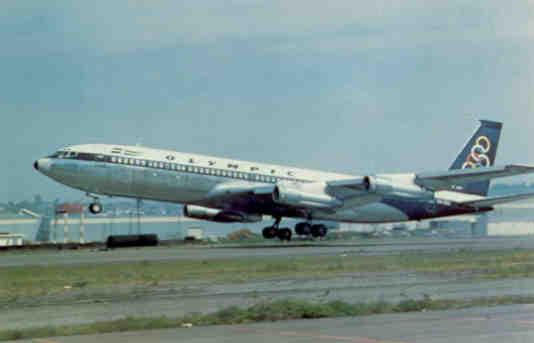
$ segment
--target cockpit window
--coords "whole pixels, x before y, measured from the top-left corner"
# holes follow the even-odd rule
[[[65,158],[69,152],[64,151],[60,150],[56,152],[49,156],[49,158]]]
[[[56,158],[73,159],[77,158],[78,154],[77,152],[69,151],[60,151],[62,150],[58,151],[47,157],[50,158]]]

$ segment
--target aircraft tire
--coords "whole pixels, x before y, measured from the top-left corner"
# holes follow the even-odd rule
[[[100,203],[96,202],[95,203],[91,203],[89,206],[89,211],[93,214],[99,214],[103,211],[103,207]]]
[[[278,238],[282,241],[289,241],[291,240],[292,232],[289,228],[281,228],[283,229],[279,229],[277,234]]]
[[[315,224],[317,225],[312,225],[311,229],[311,233],[312,237],[317,238],[321,238],[325,236],[326,236],[328,229],[325,225],[321,224]]]
[[[297,223],[294,230],[297,235],[302,236],[306,236],[310,234],[311,232],[311,226],[309,223],[305,222],[300,222],[302,223]]]
[[[270,227],[266,227],[262,230],[262,234],[265,239],[272,239],[278,236],[278,229],[272,226],[268,226]]]

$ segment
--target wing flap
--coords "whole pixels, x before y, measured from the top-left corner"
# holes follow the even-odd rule
[[[461,186],[470,183],[490,180],[495,178],[506,177],[524,174],[534,173],[534,166],[524,165],[505,165],[507,166],[469,169],[454,170],[438,173],[420,173],[416,175],[414,182],[422,187],[436,191],[441,190],[456,190],[461,189]]]
[[[524,194],[519,194],[507,196],[491,197],[486,198],[477,200],[465,201],[457,204],[468,206],[475,207],[488,207],[501,204],[534,198],[534,193],[526,193]]]

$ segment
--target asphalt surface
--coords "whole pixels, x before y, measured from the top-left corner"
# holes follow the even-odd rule
[[[190,260],[217,259],[243,257],[281,257],[350,254],[373,255],[396,254],[411,251],[425,252],[423,251],[441,252],[452,251],[462,249],[482,250],[509,249],[534,249],[534,237],[507,237],[459,240],[447,239],[425,239],[413,240],[409,239],[401,240],[367,241],[355,243],[339,243],[321,242],[317,244],[309,245],[296,243],[286,244],[271,244],[264,246],[253,245],[249,247],[216,245],[210,246],[166,246],[150,248],[134,248],[103,251],[93,250],[73,250],[51,251],[47,250],[27,251],[16,251],[0,252],[0,267],[38,265],[79,264],[91,264],[139,261]]]
[[[515,295],[534,296],[534,279],[479,280],[454,276],[445,277],[437,275],[432,275],[409,273],[365,273],[322,279],[296,280],[272,280],[231,284],[191,285],[179,288],[146,289],[136,293],[129,290],[110,290],[109,294],[86,296],[77,299],[75,294],[69,300],[61,297],[57,299],[35,300],[23,306],[8,305],[4,308],[0,307],[0,328],[8,329],[76,324],[119,319],[129,316],[144,317],[162,316],[180,317],[193,312],[209,313],[231,306],[247,307],[260,302],[294,298],[317,302],[340,300],[350,303],[377,301],[397,302],[407,299],[418,299],[427,296],[437,299],[469,299],[483,296],[487,297]]]
[[[362,317],[290,321],[244,325],[200,327],[81,336],[38,339],[23,342],[50,343],[87,343],[92,342],[107,343],[176,342],[209,343],[229,342],[236,343],[261,342],[269,343],[288,342],[294,343],[321,342],[386,343],[459,343],[463,342],[478,343],[525,343],[534,341],[534,305],[514,305],[497,307],[437,312],[411,313]]]
[[[305,279],[280,279],[227,284],[190,283],[179,285],[163,285],[140,289],[122,288],[117,287],[99,291],[95,294],[76,293],[77,291],[35,298],[19,299],[16,305],[8,303],[0,305],[0,329],[86,323],[103,320],[112,320],[130,316],[151,316],[166,315],[172,317],[179,317],[192,312],[208,313],[230,306],[249,306],[259,302],[280,299],[295,298],[318,301],[342,300],[350,303],[374,301],[394,302],[428,296],[444,299],[467,299],[481,296],[534,295],[534,279],[479,280],[468,274],[439,274],[405,272],[380,273],[348,273],[332,277]],[[534,239],[524,238],[457,240],[395,241],[375,242],[371,244],[327,244],[303,247],[286,245],[266,247],[185,247],[181,246],[138,249],[125,249],[109,251],[55,251],[17,252],[0,254],[0,267],[55,264],[108,263],[137,260],[202,259],[261,256],[277,257],[307,255],[340,255],[347,254],[380,255],[412,251],[452,251],[460,249],[486,250],[499,249],[534,248]]]
[[[468,274],[436,274],[405,272],[373,273],[366,272],[311,279],[283,279],[224,284],[191,283],[180,285],[164,285],[142,289],[114,288],[89,295],[72,291],[64,294],[39,297],[34,299],[19,299],[17,304],[0,304],[0,325],[2,329],[85,323],[103,320],[111,320],[132,316],[160,316],[179,317],[192,312],[212,312],[231,305],[248,306],[263,301],[292,298],[306,299],[312,301],[342,300],[350,303],[374,301],[394,302],[426,296],[445,299],[465,299],[482,296],[523,295],[534,295],[534,279],[477,280]],[[327,243],[311,246],[294,246],[282,245],[266,247],[223,247],[181,246],[103,251],[55,251],[11,252],[0,254],[0,267],[35,265],[109,263],[139,260],[169,260],[214,259],[259,256],[271,256],[275,257],[355,254],[362,255],[380,255],[414,251],[452,251],[460,249],[484,250],[499,249],[534,248],[534,239],[524,237],[469,240],[392,240],[362,244],[338,243]]]

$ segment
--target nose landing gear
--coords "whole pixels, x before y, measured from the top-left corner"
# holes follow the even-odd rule
[[[94,200],[93,201],[89,206],[88,208],[91,213],[94,214],[100,214],[103,210],[103,206],[100,201],[98,197],[89,193],[85,194],[89,197],[90,197]]]
[[[89,205],[89,211],[93,214],[99,214],[103,211],[103,207],[101,203],[97,202],[94,202]]]

